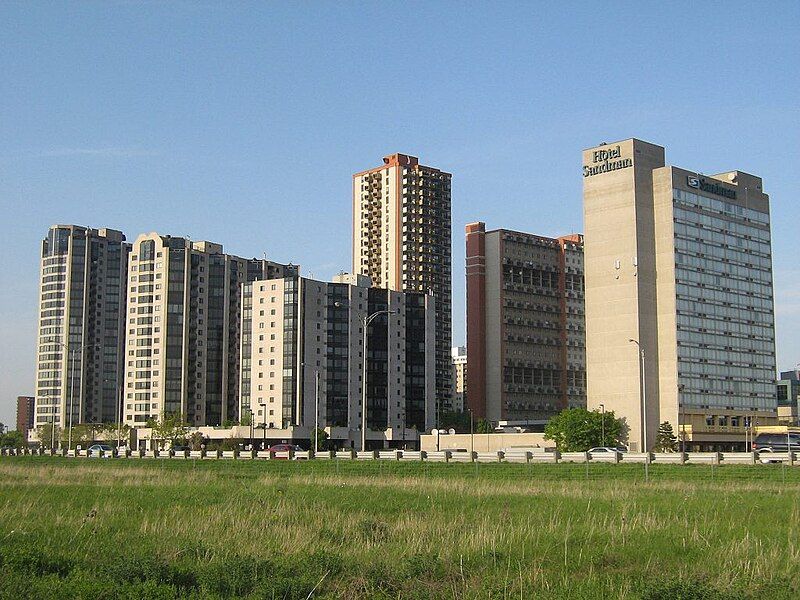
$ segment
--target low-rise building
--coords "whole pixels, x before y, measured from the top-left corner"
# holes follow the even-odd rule
[[[778,418],[780,422],[791,425],[799,425],[798,418],[800,414],[800,368],[790,371],[781,372],[777,385]]]

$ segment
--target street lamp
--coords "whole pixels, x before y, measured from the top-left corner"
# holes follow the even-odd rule
[[[647,453],[647,416],[646,397],[645,350],[637,340],[633,339],[629,339],[629,343],[634,343],[638,348],[641,360],[641,399],[643,420],[642,435],[642,451]]]
[[[258,405],[261,407],[263,416],[263,428],[264,432],[263,439],[264,441],[262,445],[266,447],[266,434],[267,426],[266,421],[267,415],[266,404],[262,403]]]
[[[678,384],[678,398],[680,410],[681,430],[681,453],[685,453],[686,430],[685,429],[685,411],[684,400],[683,396],[684,384]]]
[[[314,451],[315,457],[318,452],[318,437],[319,428],[318,424],[319,414],[319,390],[320,376],[318,367],[315,371],[315,408],[314,431]]]
[[[470,438],[471,446],[470,450],[471,454],[471,461],[474,451],[474,417],[472,409],[468,407],[468,411],[470,415]]]
[[[398,308],[393,310],[380,310],[361,318],[363,330],[362,353],[362,389],[361,410],[362,414],[361,423],[361,451],[366,451],[366,446],[367,407],[366,401],[367,377],[367,330],[370,323],[377,317],[384,314],[388,315],[400,313]],[[333,306],[340,307],[346,307],[342,303],[336,302]]]
[[[605,447],[605,418],[604,420],[605,409],[604,404],[600,404],[601,414],[601,440],[602,438],[601,446]]]
[[[74,386],[75,354],[79,352],[82,354],[83,350],[87,348],[96,348],[101,346],[101,344],[90,344],[77,346],[72,348],[67,344],[50,338],[50,342],[62,346],[65,350],[68,356],[68,360],[71,366],[70,371],[70,383],[69,422],[68,445],[68,452],[72,449],[71,444],[72,438],[73,418]]]
[[[384,314],[388,315],[400,312],[396,309],[394,310],[383,310],[377,311],[363,318],[363,340],[362,349],[363,353],[362,370],[362,401],[361,448],[362,452],[366,450],[367,405],[367,396],[366,392],[367,388],[367,329],[370,323],[377,317]]]

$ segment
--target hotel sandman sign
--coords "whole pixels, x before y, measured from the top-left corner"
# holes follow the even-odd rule
[[[736,193],[734,190],[730,190],[716,183],[709,183],[703,178],[692,176],[687,176],[687,185],[690,187],[721,196],[732,199],[736,199]]]
[[[621,149],[618,144],[615,148],[598,150],[592,151],[592,165],[583,165],[583,177],[589,177],[595,175],[632,167],[633,163],[632,158],[621,158]]]

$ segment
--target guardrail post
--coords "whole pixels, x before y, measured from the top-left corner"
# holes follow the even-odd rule
[[[295,455],[295,451],[294,448],[290,448],[288,451],[288,460],[293,460]]]
[[[790,450],[788,452],[788,463],[790,466],[794,466],[796,457],[795,452],[794,452]]]
[[[617,464],[620,462],[621,458],[621,453],[617,451],[614,451],[613,455],[614,453],[613,461],[616,465]]]
[[[559,463],[561,459],[561,455],[560,451],[556,449],[556,450],[553,451],[554,461],[555,465]]]
[[[498,463],[503,461],[505,454],[503,451],[498,451],[497,454],[497,461]]]
[[[721,463],[721,453],[719,452],[715,452],[713,453],[712,454],[712,464],[719,466]]]
[[[424,451],[420,450],[420,461],[424,461],[427,460],[427,451]]]

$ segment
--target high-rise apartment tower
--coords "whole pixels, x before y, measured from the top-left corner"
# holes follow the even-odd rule
[[[191,426],[214,425],[239,420],[239,380],[241,287],[245,282],[296,273],[297,268],[257,259],[245,259],[223,253],[222,245],[150,233],[139,236],[134,243],[129,266],[125,358],[125,423],[139,428],[151,419],[160,419],[167,415],[179,415]]]
[[[452,410],[451,365],[450,355],[451,341],[451,175],[434,168],[421,165],[416,157],[398,154],[383,157],[384,165],[353,175],[353,272],[371,277],[374,286],[397,291],[432,293],[435,298],[436,322],[436,401],[438,410]]]
[[[114,422],[118,417],[122,369],[121,344],[124,322],[127,262],[130,249],[122,232],[110,229],[94,229],[73,225],[53,225],[42,243],[40,278],[36,396],[36,426],[52,423],[61,428],[88,422]]]

